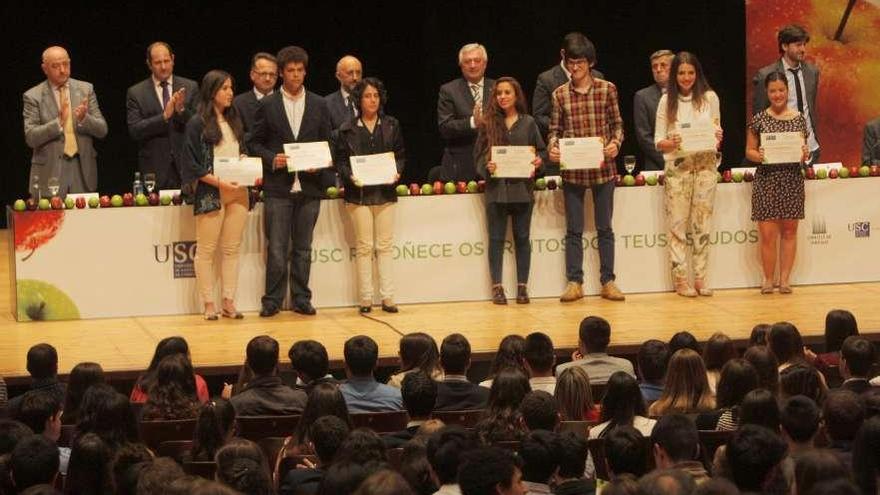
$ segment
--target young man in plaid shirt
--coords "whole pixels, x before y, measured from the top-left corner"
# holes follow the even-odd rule
[[[623,138],[623,122],[619,111],[617,89],[613,83],[591,77],[590,68],[596,61],[595,46],[584,36],[565,40],[564,63],[571,76],[569,82],[558,87],[552,94],[552,109],[549,134],[550,160],[559,163],[560,155],[558,141],[563,138],[578,137],[601,137],[604,144],[605,161],[599,169],[562,170],[567,231],[565,240],[567,285],[560,300],[567,303],[583,298],[583,265],[584,195],[588,187],[591,191],[594,203],[594,214],[598,237],[600,267],[601,297],[611,300],[625,300],[624,296],[615,283],[614,264],[615,241],[612,226],[613,201],[616,167],[614,159],[618,155]]]

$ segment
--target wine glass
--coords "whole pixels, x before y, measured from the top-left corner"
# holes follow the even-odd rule
[[[60,190],[60,180],[56,177],[50,177],[47,182],[47,187],[52,197],[57,196]]]
[[[633,155],[625,155],[624,158],[624,167],[628,175],[632,175],[635,169],[636,165],[636,157]]]
[[[144,173],[144,185],[148,193],[152,193],[156,186],[156,173]]]

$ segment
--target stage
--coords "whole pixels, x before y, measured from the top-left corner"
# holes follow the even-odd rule
[[[314,339],[324,343],[332,361],[341,362],[344,341],[352,335],[365,334],[377,340],[383,364],[394,365],[401,333],[424,330],[439,341],[448,333],[459,332],[469,337],[476,359],[489,357],[503,336],[512,333],[526,334],[538,330],[548,333],[559,350],[576,347],[578,324],[583,317],[592,314],[607,318],[612,326],[612,347],[627,353],[648,338],[666,340],[677,331],[689,330],[702,340],[721,330],[735,339],[747,339],[755,323],[791,320],[811,342],[822,335],[825,315],[829,309],[844,308],[854,312],[863,333],[875,333],[880,326],[880,283],[796,286],[792,295],[760,295],[757,289],[716,290],[714,297],[687,299],[671,293],[628,294],[625,302],[609,302],[592,295],[577,303],[562,304],[555,298],[533,299],[530,305],[495,306],[488,302],[417,304],[400,305],[401,312],[393,316],[375,308],[370,319],[359,316],[354,308],[319,309],[317,316],[307,317],[285,311],[267,320],[250,311],[243,320],[204,321],[200,315],[141,317],[44,322],[17,322],[12,314],[8,259],[1,262],[0,273],[4,282],[0,294],[0,373],[11,385],[22,381],[15,378],[27,376],[25,354],[33,343],[49,342],[59,350],[59,373],[66,374],[78,361],[98,361],[106,371],[120,377],[131,377],[148,365],[156,343],[165,336],[180,335],[189,341],[194,365],[205,374],[235,373],[244,360],[245,345],[254,335],[269,334],[280,342],[282,363],[287,362],[286,351],[296,339]],[[0,236],[0,253],[8,253],[5,231]]]

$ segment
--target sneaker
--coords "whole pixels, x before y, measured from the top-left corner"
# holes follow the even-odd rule
[[[621,301],[625,300],[625,296],[619,289],[616,285],[614,281],[609,281],[603,285],[601,292],[601,297],[609,300],[616,301]]]
[[[563,293],[560,297],[560,302],[571,302],[576,301],[584,297],[582,288],[582,284],[573,281],[569,281]]]

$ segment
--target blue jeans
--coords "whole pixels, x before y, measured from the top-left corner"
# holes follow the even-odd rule
[[[530,227],[533,204],[524,202],[520,203],[503,203],[491,202],[486,204],[486,210],[489,238],[488,255],[491,279],[493,285],[502,283],[502,274],[503,252],[506,238],[507,220],[508,216],[512,218],[513,235],[515,247],[517,274],[517,283],[526,285],[529,276],[531,248],[530,241]]]
[[[312,294],[308,286],[310,272],[313,231],[320,211],[320,199],[307,197],[299,193],[280,198],[268,196],[264,198],[264,226],[267,239],[267,260],[265,284],[265,293],[261,301],[263,307],[281,308],[287,287],[289,277],[292,303],[295,306],[310,302]]]
[[[587,187],[575,184],[564,182],[563,187],[566,221],[565,253],[567,281],[583,283],[584,279],[583,264],[584,245],[583,241],[584,219],[584,197]],[[603,286],[607,282],[615,280],[614,267],[615,241],[612,226],[613,202],[615,183],[611,180],[603,184],[590,186],[594,205],[594,218],[597,230],[600,265],[600,282]]]

